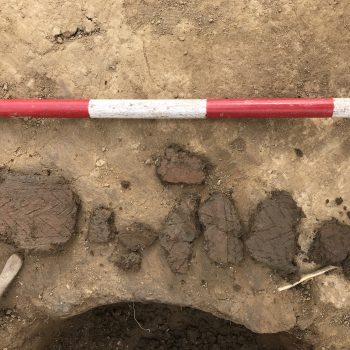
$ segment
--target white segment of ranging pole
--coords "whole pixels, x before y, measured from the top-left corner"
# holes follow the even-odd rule
[[[8,287],[21,269],[23,262],[21,258],[21,257],[16,254],[14,254],[10,256],[10,257],[7,261],[0,275],[0,298],[1,298]]]
[[[334,98],[334,106],[333,117],[336,118],[350,118],[350,99],[348,98]]]
[[[207,100],[203,99],[197,99],[179,100],[175,99],[171,100],[107,100],[109,99],[95,100],[93,99],[89,101],[88,109],[90,118],[110,118],[133,119],[169,119],[173,118],[182,119],[205,119],[207,111]]]

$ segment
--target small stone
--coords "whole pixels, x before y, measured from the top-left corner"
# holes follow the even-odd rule
[[[59,28],[55,27],[52,32],[52,35],[55,37],[59,36],[60,34],[61,36],[61,30]]]
[[[185,41],[185,37],[181,36],[179,38],[180,41]]]
[[[106,164],[106,161],[102,159],[98,159],[96,162],[96,166],[98,167],[102,167],[103,166]]]
[[[125,189],[130,189],[131,185],[130,181],[124,180],[120,182],[122,188]]]
[[[342,204],[343,202],[343,201],[342,197],[337,197],[335,200],[336,205],[338,205],[338,206]]]
[[[304,156],[304,154],[302,150],[298,148],[294,148],[295,153],[297,157],[301,157],[300,158]]]
[[[63,42],[63,38],[60,36],[56,38],[56,42],[59,44],[62,44]]]
[[[8,91],[8,85],[6,82],[3,86],[3,90],[6,91]]]
[[[209,20],[209,23],[213,23],[214,21],[213,17],[212,19],[211,17]]]

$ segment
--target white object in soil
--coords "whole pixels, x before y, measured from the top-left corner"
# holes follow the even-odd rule
[[[21,269],[23,262],[21,258],[16,254],[13,254],[7,261],[0,275],[0,298],[1,298],[8,287]]]

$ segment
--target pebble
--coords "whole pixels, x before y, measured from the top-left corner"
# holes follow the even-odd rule
[[[3,90],[6,91],[8,91],[8,85],[6,82],[3,86]]]
[[[61,30],[59,28],[55,27],[52,32],[52,35],[55,37],[60,35],[61,34]]]
[[[106,161],[102,159],[98,159],[96,162],[96,166],[98,167],[102,167],[103,166],[106,164]]]
[[[185,41],[185,37],[182,36],[180,37],[179,38],[180,41]]]
[[[61,37],[57,37],[56,41],[58,44],[62,44],[63,42],[63,38]]]

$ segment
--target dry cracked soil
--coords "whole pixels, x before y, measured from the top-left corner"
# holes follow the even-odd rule
[[[350,249],[349,122],[345,120],[257,120],[173,121],[33,119],[29,118],[1,120],[0,155],[0,269],[12,253],[19,253],[24,261],[22,270],[0,301],[0,350],[141,349],[303,349],[329,350],[350,348]],[[0,0],[0,98],[122,98],[349,97],[350,93],[350,1],[284,0],[107,0],[103,2],[95,0]],[[282,293],[277,289],[307,273],[333,264],[338,268]]]

